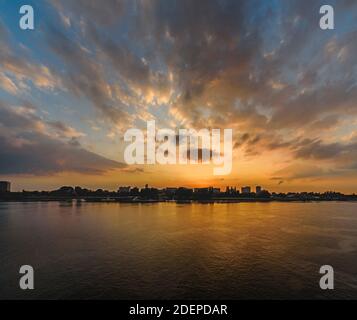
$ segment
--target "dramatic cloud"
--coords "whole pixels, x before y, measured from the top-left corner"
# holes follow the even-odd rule
[[[316,165],[308,164],[297,163],[297,164],[290,165],[274,173],[277,175],[271,179],[277,180],[280,185],[286,180],[308,179],[315,178],[315,179],[328,176],[335,176],[337,173],[337,171],[330,169],[324,169]]]
[[[121,104],[121,101],[114,101],[112,95],[112,88],[105,78],[104,72],[100,64],[96,63],[95,59],[90,57],[90,54],[82,47],[57,29],[52,29],[48,36],[49,46],[63,61],[67,71],[62,76],[63,82],[68,89],[76,95],[86,97],[111,121],[117,124],[128,121],[128,114],[121,108],[116,106],[114,102]]]
[[[47,66],[34,62],[28,54],[23,48],[20,49],[20,53],[14,53],[12,47],[8,44],[9,40],[9,35],[8,31],[4,26],[0,19],[0,83],[2,88],[12,94],[16,95],[22,90],[27,89],[29,83],[41,89],[53,89],[61,86],[60,79],[51,72]]]
[[[35,115],[32,108],[25,107],[21,108],[9,107],[0,102],[0,174],[19,174],[42,175],[69,171],[90,174],[100,174],[110,170],[124,167],[125,166],[115,161],[109,160],[92,152],[83,149],[77,141],[72,139],[68,141],[61,140],[54,137],[47,130],[47,124],[51,127],[55,127],[57,131],[62,131],[64,136],[68,136],[68,131],[74,131],[73,139],[78,135],[76,131],[59,122],[45,122]]]
[[[142,127],[145,120],[156,119],[158,126],[175,128],[233,128],[235,145],[234,157],[253,163],[257,158],[265,156],[272,178],[277,177],[275,163],[278,155],[287,167],[285,177],[328,176],[334,171],[342,175],[356,169],[356,154],[357,80],[357,30],[355,23],[357,16],[357,2],[352,0],[333,0],[328,3],[335,7],[335,30],[321,30],[318,25],[320,6],[326,3],[322,0],[263,1],[259,0],[212,0],[208,1],[168,0],[133,1],[129,0],[88,1],[50,0],[41,10],[42,18],[37,31],[29,34],[30,40],[25,41],[0,22],[0,83],[2,91],[12,98],[11,104],[22,104],[24,93],[31,93],[32,100],[50,101],[52,108],[46,122],[28,111],[25,119],[19,117],[19,111],[7,116],[11,118],[9,123],[21,122],[27,133],[31,130],[68,148],[85,151],[80,145],[81,140],[110,149],[123,131],[133,126]],[[81,114],[77,122],[91,123],[94,132],[92,136],[77,129],[83,126],[66,125],[67,114],[56,106],[71,105]],[[300,165],[301,161],[308,162],[309,170]],[[27,135],[28,142],[34,143],[35,137]],[[15,152],[7,143],[5,152]]]
[[[357,52],[354,32],[326,39],[318,25],[320,1],[285,1],[262,5],[262,1],[214,1],[204,2],[155,0],[151,1],[112,1],[106,6],[93,3],[53,2],[64,16],[80,14],[80,39],[89,46],[90,54],[79,45],[58,32],[50,32],[50,47],[63,58],[70,71],[66,81],[71,89],[86,95],[100,109],[115,121],[127,120],[126,112],[137,111],[137,107],[147,108],[154,101],[165,102],[168,108],[167,112],[174,121],[197,127],[214,126],[230,126],[241,130],[255,128],[274,131],[304,127],[321,121],[342,110],[356,114],[356,90],[347,90],[356,84],[356,72],[349,66],[354,63]],[[339,1],[340,12],[347,14],[353,4],[348,1]],[[120,88],[114,88],[110,80],[117,79]],[[113,35],[112,29],[123,31],[117,36]],[[112,92],[118,94],[110,104]],[[110,64],[110,74],[104,71]],[[319,37],[323,40],[318,42],[313,39]],[[113,12],[119,14],[116,20]]]

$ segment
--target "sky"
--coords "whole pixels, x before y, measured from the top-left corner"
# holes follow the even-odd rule
[[[265,189],[278,192],[335,190],[347,193],[357,192],[357,0],[324,1],[314,0],[208,0],[102,0],[51,0],[25,1],[34,8],[35,30],[22,30],[19,26],[21,0],[0,0],[0,180],[11,180],[13,190],[50,190],[66,185],[115,190],[121,185],[184,186],[188,187],[262,185]],[[216,128],[233,130],[233,167],[230,175],[214,177],[211,165],[127,165],[122,157],[127,144],[123,139],[124,132],[132,127],[145,129],[147,120],[155,120],[157,128]],[[319,7],[327,2],[335,8],[335,30],[322,30],[319,26]]]

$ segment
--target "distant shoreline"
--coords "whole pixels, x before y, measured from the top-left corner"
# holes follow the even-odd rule
[[[242,187],[242,193],[235,187],[227,187],[224,192],[219,188],[210,187],[202,188],[190,188],[182,187],[174,188],[168,187],[161,189],[150,187],[146,184],[144,188],[120,186],[117,191],[112,191],[100,189],[95,190],[91,190],[79,187],[64,186],[59,189],[51,191],[28,191],[16,192],[4,191],[0,192],[0,202],[49,202],[53,201],[70,202],[96,202],[105,203],[109,202],[126,203],[149,203],[164,202],[189,203],[230,203],[253,202],[310,202],[333,201],[357,202],[357,194],[351,194],[347,195],[336,191],[327,191],[323,193],[311,192],[297,192],[279,193],[266,191],[260,186],[256,186],[255,193],[250,186]]]
[[[264,199],[254,198],[250,198],[212,199],[203,199],[199,200],[195,199],[189,200],[166,200],[144,199],[131,200],[127,199],[111,198],[67,198],[55,197],[45,198],[41,197],[35,198],[26,198],[0,199],[0,203],[17,202],[25,203],[28,202],[63,202],[72,203],[74,202],[78,204],[85,203],[116,203],[137,204],[160,203],[192,204],[211,204],[216,203],[220,204],[235,203],[242,203],[257,202],[261,203],[280,202],[353,202],[357,202],[357,199],[307,199],[291,198],[287,199],[279,198]]]

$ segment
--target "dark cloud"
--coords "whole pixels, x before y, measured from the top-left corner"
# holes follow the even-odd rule
[[[357,143],[353,139],[345,143],[330,143],[322,142],[321,140],[303,139],[290,145],[295,162],[274,173],[272,179],[275,180],[287,180],[332,177],[341,176],[349,177],[356,173]],[[327,166],[323,166],[324,162],[328,164]]]
[[[236,148],[240,148],[244,150],[246,155],[253,156],[264,153],[264,152],[277,150],[279,149],[290,150],[294,149],[296,145],[300,142],[299,138],[290,139],[276,133],[272,132],[265,132],[264,131],[257,133],[245,133],[239,137],[234,146]]]
[[[298,145],[296,149],[295,154],[296,158],[309,159],[321,160],[330,159],[337,160],[342,157],[346,158],[346,156],[355,156],[357,153],[357,143],[351,142],[353,143],[324,143],[319,140],[312,141],[308,139]]]
[[[277,180],[279,184],[284,183],[284,180],[291,181],[291,180],[308,179],[317,179],[323,177],[329,177],[338,175],[340,173],[336,170],[332,169],[326,169],[321,167],[317,165],[306,163],[295,163],[275,172],[276,176],[271,179]]]
[[[68,141],[58,139],[52,136],[47,132],[46,123],[34,114],[32,109],[24,108],[16,108],[7,106],[0,102],[0,174],[45,174],[50,174],[69,171],[81,173],[94,174],[100,174],[112,169],[123,168],[123,164],[105,158],[92,152],[85,150],[75,138]],[[48,122],[52,125],[64,130],[69,129],[65,124]]]
[[[317,120],[311,124],[311,130],[328,130],[332,128],[335,128],[340,122],[340,115],[336,114],[331,114],[329,115],[318,120]]]
[[[65,143],[42,136],[38,134],[27,135],[27,139],[20,144],[16,144],[0,135],[0,174],[25,174],[44,175],[62,172],[73,172],[91,174],[101,174],[109,170],[123,167],[118,162],[107,159],[94,153],[88,151],[72,143]],[[27,140],[30,137],[31,141]]]

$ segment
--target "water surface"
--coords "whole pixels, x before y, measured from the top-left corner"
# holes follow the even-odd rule
[[[193,299],[272,299],[357,298],[357,203],[342,202],[294,203],[181,204],[169,203],[147,204],[87,203],[79,204],[51,202],[35,203],[0,203],[0,298],[81,299],[172,299],[176,298]],[[326,264],[331,265],[335,268],[335,290],[323,291],[319,289],[319,267]],[[19,290],[19,267],[26,264],[31,265],[35,270],[35,291]]]

